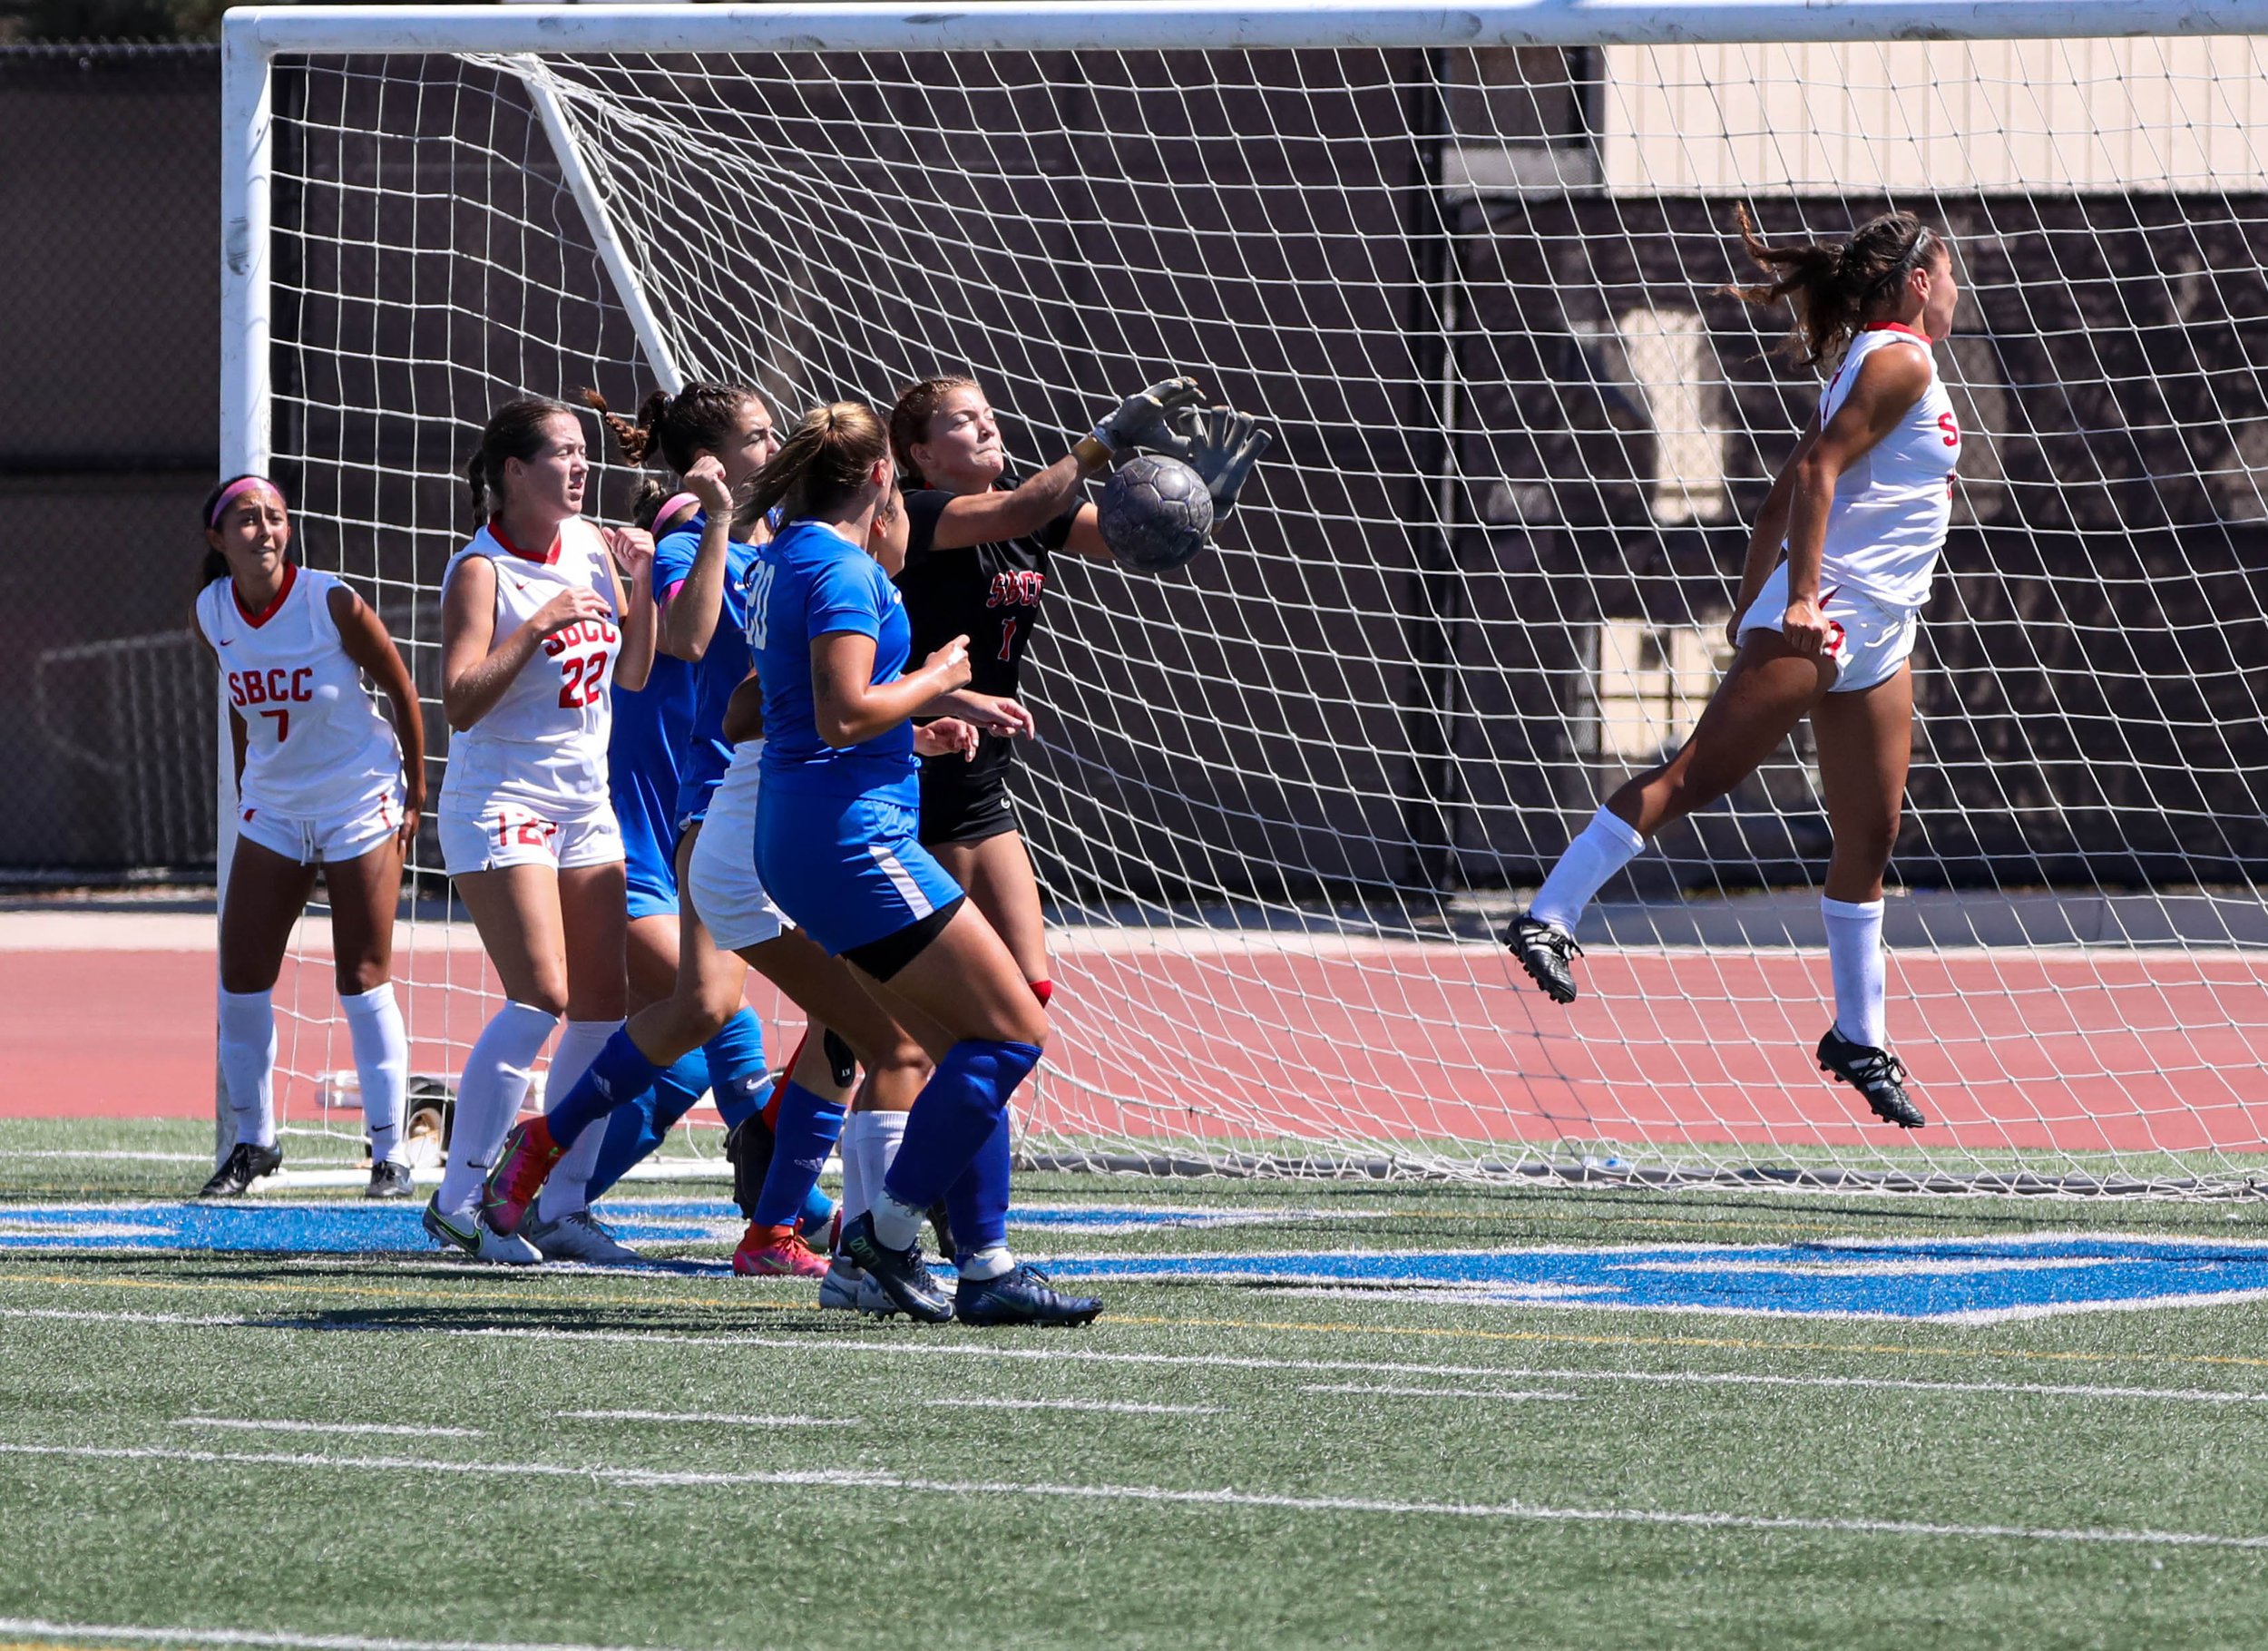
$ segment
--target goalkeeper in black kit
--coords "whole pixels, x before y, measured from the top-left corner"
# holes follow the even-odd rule
[[[1271,438],[1250,415],[1203,405],[1198,384],[1185,377],[1164,381],[1127,400],[1061,460],[1012,489],[1000,485],[1008,460],[997,420],[981,386],[973,378],[924,378],[901,392],[888,422],[892,448],[907,492],[881,552],[904,597],[914,634],[914,658],[958,636],[967,636],[973,691],[1014,698],[1056,552],[1110,560],[1095,506],[1082,499],[1084,480],[1135,451],[1161,454],[1189,464],[1211,493],[1215,523],[1227,516]],[[920,840],[963,887],[1006,942],[1043,1004],[1052,993],[1037,880],[1019,831],[1007,782],[1016,760],[1011,739],[988,734],[973,755],[925,759],[921,778]]]

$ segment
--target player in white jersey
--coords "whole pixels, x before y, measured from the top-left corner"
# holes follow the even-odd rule
[[[1931,351],[1952,326],[1957,290],[1950,245],[1908,212],[1873,218],[1843,243],[1765,244],[1742,210],[1742,241],[1771,279],[1736,292],[1757,307],[1787,301],[1795,315],[1790,343],[1810,366],[1840,357],[1816,412],[1776,479],[1755,523],[1728,631],[1737,656],[1684,747],[1667,762],[1621,786],[1558,861],[1528,912],[1514,916],[1503,937],[1532,979],[1558,1002],[1572,1001],[1576,923],[1597,890],[1663,828],[1729,792],[1810,716],[1833,845],[1822,902],[1837,1012],[1816,1053],[1823,1070],[1856,1088],[1876,1117],[1906,1128],[1923,1125],[1887,1040],[1882,896],[1911,755],[1913,701],[1909,658],[1947,528],[1961,435]]]
[[[653,658],[652,539],[639,529],[601,530],[582,517],[590,465],[578,415],[559,402],[529,397],[507,404],[490,419],[467,471],[479,532],[444,572],[442,675],[444,708],[454,735],[437,816],[445,865],[480,933],[507,999],[472,1047],[458,1090],[447,1168],[424,1224],[435,1241],[482,1259],[527,1265],[542,1258],[533,1245],[481,1225],[477,1208],[482,1182],[528,1089],[533,1063],[563,1014],[567,1022],[550,1068],[552,1085],[572,1084],[624,1017],[626,892],[622,842],[608,792],[607,757],[612,684],[640,688]]]
[[[272,1095],[276,1038],[271,996],[284,952],[321,870],[330,907],[337,985],[350,1033],[374,1159],[367,1197],[406,1197],[411,1177],[399,1136],[408,1049],[390,982],[392,933],[404,861],[425,802],[423,721],[412,679],[383,623],[356,592],[333,576],[298,566],[290,557],[291,523],[281,493],[265,478],[244,474],[217,486],[202,512],[208,552],[194,611],[197,631],[218,660],[230,711],[239,806],[220,927],[219,1050],[224,1089],[236,1121],[237,1141],[199,1196],[234,1197],[280,1165]],[[363,687],[365,671],[392,706],[391,727]]]

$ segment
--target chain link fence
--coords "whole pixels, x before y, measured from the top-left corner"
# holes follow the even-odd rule
[[[217,464],[219,53],[210,45],[0,46],[0,191],[11,233],[0,242],[0,353],[10,376],[0,407],[0,552],[14,579],[0,611],[0,766],[10,804],[0,811],[0,882],[99,881],[138,875],[210,874],[214,850],[212,790],[216,742],[210,667],[189,628],[201,547],[193,523]]]

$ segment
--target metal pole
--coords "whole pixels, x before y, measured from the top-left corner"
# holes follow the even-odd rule
[[[662,389],[675,396],[686,381],[635,268],[616,230],[582,145],[577,141],[574,125],[550,72],[538,57],[521,55],[511,66],[523,82],[554,149],[563,176],[582,210],[590,233]]]
[[[219,450],[222,474],[267,471],[270,458],[269,315],[270,63],[256,34],[256,19],[239,11],[225,18],[222,30],[221,171],[221,346]],[[230,709],[215,679],[217,740],[215,908],[226,901],[228,875],[235,842],[236,805]],[[216,1035],[216,1166],[234,1143],[233,1120],[219,1070]]]
[[[257,6],[233,12],[269,53],[586,53],[1175,50],[1344,49],[1918,40],[1978,40],[2268,34],[2268,0],[1492,0],[1459,6],[1421,0],[993,0],[980,5],[939,6],[918,0],[836,0],[824,4],[660,4]]]

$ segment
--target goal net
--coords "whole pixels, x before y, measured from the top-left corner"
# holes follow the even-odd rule
[[[1021,1120],[1034,1161],[1128,1167],[2040,1188],[2243,1187],[2268,1147],[2268,87],[2262,40],[2244,34],[1880,43],[1843,11],[1757,4],[1715,45],[1706,5],[1650,44],[1582,44],[1573,8],[1476,9],[1478,35],[1429,40],[1417,11],[1317,12],[1249,8],[660,7],[262,12],[231,17],[232,109],[264,93],[270,118],[230,161],[249,261],[230,284],[234,450],[275,470],[298,504],[301,552],[375,596],[434,698],[438,573],[471,529],[461,466],[489,409],[511,396],[599,386],[619,406],[683,378],[753,384],[780,415],[947,370],[982,381],[1024,466],[1049,462],[1116,396],[1175,371],[1267,421],[1277,441],[1212,554],[1164,580],[1058,559],[1026,687],[1041,723],[1015,790],[1051,913],[1056,1035]],[[1914,762],[1888,900],[1892,1035],[1930,1125],[1908,1136],[1874,1122],[1811,1058],[1833,1012],[1817,898],[1829,844],[1809,730],[1609,884],[1583,931],[1582,998],[1560,1009],[1530,988],[1494,936],[1608,791],[1677,747],[1714,686],[1748,528],[1822,386],[1724,287],[1749,274],[1730,226],[1740,200],[1772,235],[1838,237],[1886,208],[1911,208],[1953,238],[1964,296],[1938,357],[1965,440],[1951,533],[1915,655]],[[496,1001],[467,923],[407,929],[401,959],[417,1070],[452,1074]],[[352,1062],[314,951],[280,997],[289,1123],[320,1128],[319,1077]],[[2175,29],[2174,12],[1999,6],[2020,33]],[[633,478],[611,468],[597,513],[619,520]],[[429,896],[440,887],[430,831],[415,865]]]

